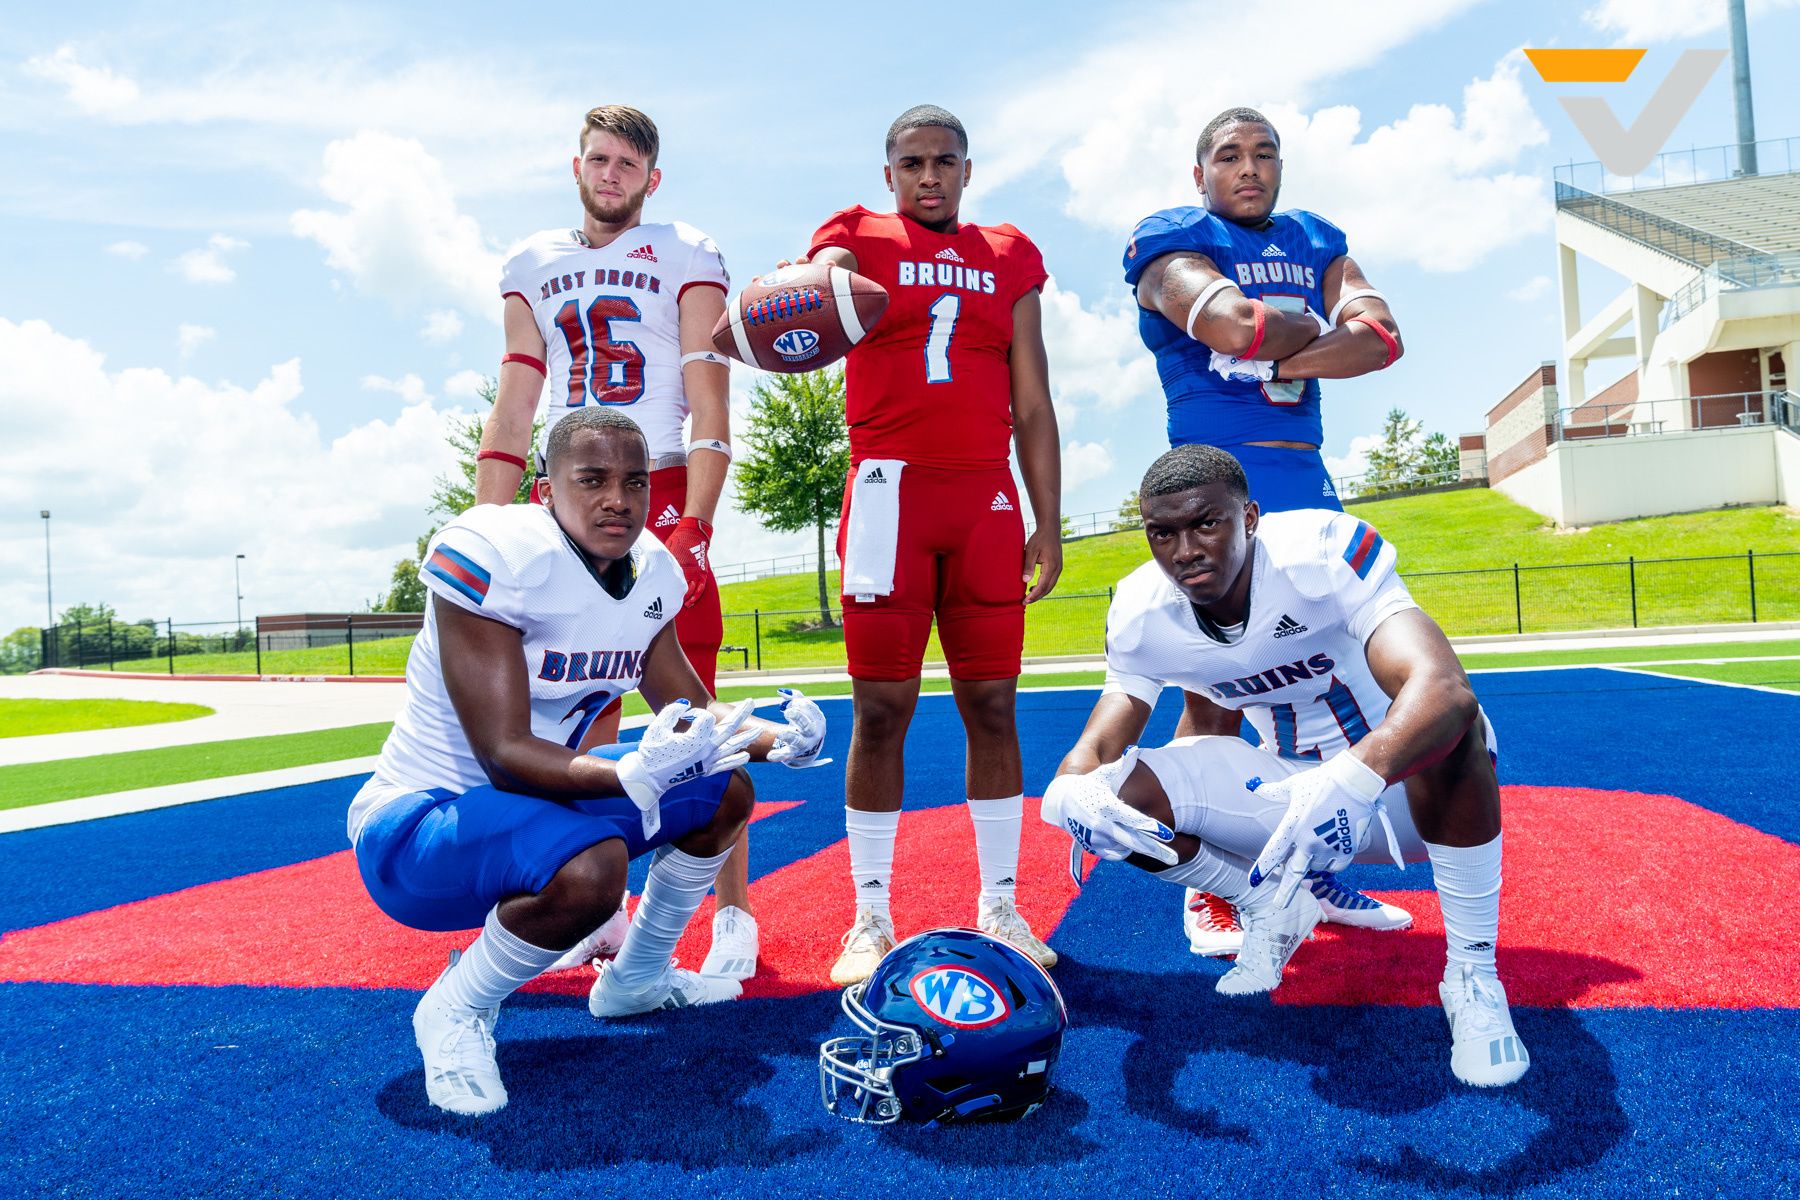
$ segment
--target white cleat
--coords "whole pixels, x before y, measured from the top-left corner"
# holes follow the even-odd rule
[[[1013,899],[1000,896],[982,899],[979,904],[977,926],[980,931],[1011,944],[1046,969],[1053,967],[1058,963],[1058,954],[1035,935],[1026,921],[1017,910]]]
[[[751,914],[734,906],[725,906],[718,909],[713,919],[711,948],[699,971],[701,975],[742,981],[750,979],[756,972],[759,944],[757,923]]]
[[[859,908],[852,926],[842,938],[843,951],[831,968],[830,977],[833,984],[840,987],[848,987],[866,980],[895,944],[894,926],[889,915],[871,908]]]
[[[596,960],[617,955],[629,926],[629,914],[626,905],[630,894],[628,889],[621,899],[618,911],[601,926],[568,951],[546,970],[552,972],[597,965]]]
[[[1396,931],[1408,928],[1414,923],[1411,913],[1397,906],[1383,902],[1345,885],[1332,873],[1309,874],[1305,883],[1319,902],[1325,922],[1380,931]]]
[[[1215,990],[1222,995],[1249,995],[1273,991],[1280,985],[1284,968],[1321,919],[1320,905],[1306,888],[1298,888],[1285,906],[1276,906],[1274,887],[1269,887],[1267,896],[1253,892],[1251,901],[1238,908],[1239,919],[1244,931],[1243,942],[1233,967],[1216,983]]]
[[[1229,900],[1188,887],[1186,891],[1183,924],[1191,954],[1212,957],[1236,955],[1241,949],[1244,939],[1243,929],[1238,919],[1236,908]]]
[[[626,991],[615,982],[613,962],[604,963],[589,995],[588,1008],[594,1017],[604,1019],[623,1017],[656,1011],[733,1000],[741,995],[742,987],[736,980],[703,976],[698,972],[677,968],[672,961],[648,987],[635,991]]]
[[[1451,964],[1439,990],[1452,1035],[1451,1070],[1457,1079],[1474,1087],[1494,1087],[1508,1085],[1523,1077],[1530,1064],[1530,1055],[1515,1031],[1503,986],[1497,977],[1476,970],[1471,964]]]
[[[508,1104],[508,1096],[497,1069],[493,1031],[497,1021],[497,1007],[483,1010],[457,1009],[442,999],[439,986],[443,976],[422,997],[413,1014],[414,1038],[423,1058],[428,1100],[431,1104],[454,1114],[476,1116],[494,1112]]]

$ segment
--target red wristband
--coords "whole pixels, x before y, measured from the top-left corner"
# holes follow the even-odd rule
[[[1251,343],[1239,357],[1243,359],[1254,359],[1263,342],[1266,330],[1265,323],[1265,306],[1261,301],[1253,299],[1249,302],[1253,305],[1254,319],[1254,335]]]
[[[493,459],[502,461],[518,467],[522,470],[527,469],[527,463],[523,458],[506,452],[488,449],[479,451],[476,457],[478,462],[482,460]]]
[[[1362,323],[1374,330],[1386,346],[1387,357],[1382,365],[1383,369],[1391,365],[1397,358],[1399,354],[1399,347],[1396,339],[1378,320],[1372,317],[1361,315],[1351,318],[1351,322]]]
[[[501,360],[502,365],[509,363],[518,363],[531,367],[539,373],[547,376],[547,368],[543,361],[533,356],[516,353],[505,353]]]

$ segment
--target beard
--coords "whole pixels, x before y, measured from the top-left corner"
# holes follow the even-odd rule
[[[621,224],[636,216],[641,209],[649,189],[648,183],[635,194],[629,194],[616,201],[604,200],[591,192],[584,181],[578,180],[578,189],[582,205],[586,212],[597,221],[604,224]]]

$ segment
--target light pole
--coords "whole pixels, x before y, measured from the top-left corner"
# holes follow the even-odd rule
[[[40,516],[44,522],[46,559],[46,598],[47,612],[46,631],[54,626],[54,615],[51,561],[50,526],[51,510],[40,510]]]
[[[240,639],[243,630],[242,611],[242,600],[240,563],[247,557],[243,554],[237,553],[234,560],[234,590],[236,594],[237,614],[237,628]]]

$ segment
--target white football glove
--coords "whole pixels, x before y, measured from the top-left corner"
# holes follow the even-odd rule
[[[1214,350],[1209,361],[1209,368],[1226,381],[1265,383],[1271,380],[1274,374],[1274,360],[1251,359],[1228,355]]]
[[[742,729],[754,703],[748,699],[735,708],[721,725],[709,711],[696,712],[685,729],[677,728],[682,719],[690,715],[692,705],[682,698],[665,706],[647,727],[638,747],[616,762],[616,773],[627,794],[640,810],[645,838],[654,837],[660,828],[660,798],[677,784],[737,768],[749,759],[744,748],[760,734],[760,728]]]
[[[1284,873],[1277,897],[1277,903],[1286,904],[1308,871],[1342,871],[1368,843],[1373,820],[1380,819],[1397,864],[1404,869],[1382,796],[1387,781],[1348,752],[1284,780],[1267,783],[1258,778],[1247,781],[1246,786],[1264,798],[1289,804],[1287,812],[1258,857],[1250,875],[1251,886],[1258,886],[1280,868]]]
[[[1106,861],[1121,861],[1136,852],[1173,866],[1179,858],[1170,844],[1175,831],[1154,818],[1137,811],[1118,797],[1116,789],[1129,777],[1139,754],[1133,745],[1119,759],[1087,773],[1059,775],[1046,789],[1041,810],[1043,819],[1064,829],[1071,837],[1070,872],[1079,887],[1081,883],[1081,854],[1084,850]]]
[[[822,766],[834,761],[830,758],[818,759],[826,733],[826,718],[818,706],[797,689],[780,688],[778,692],[783,698],[780,706],[786,723],[775,728],[776,743],[767,754],[765,761],[784,764],[797,769]]]

